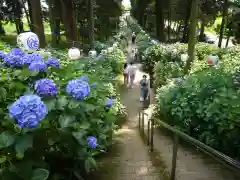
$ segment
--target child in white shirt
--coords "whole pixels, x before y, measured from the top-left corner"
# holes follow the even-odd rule
[[[130,79],[130,88],[133,88],[134,84],[135,77],[137,69],[137,67],[132,63],[134,62],[130,62],[130,64],[127,69]]]
[[[128,69],[128,65],[126,62],[124,65],[123,77],[124,75],[124,85],[128,85],[128,80],[129,82],[128,78],[129,79]]]

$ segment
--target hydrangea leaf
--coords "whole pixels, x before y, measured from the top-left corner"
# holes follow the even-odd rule
[[[14,142],[15,139],[14,136],[13,137],[10,133],[6,132],[2,132],[0,135],[0,149],[3,148],[5,148],[11,146]]]
[[[33,174],[31,180],[47,180],[49,176],[49,171],[45,169],[39,168],[37,170],[36,168],[33,172]]]
[[[0,164],[4,163],[7,159],[7,157],[3,155],[1,155],[0,158]]]
[[[75,117],[74,116],[70,116],[62,115],[61,117],[60,115],[59,122],[61,128],[65,128],[71,126],[75,120]]]
[[[23,136],[16,138],[15,151],[19,154],[24,154],[24,153],[27,149],[32,147],[33,145],[33,137],[30,135],[23,135]]]

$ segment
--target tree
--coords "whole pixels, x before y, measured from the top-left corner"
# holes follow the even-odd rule
[[[42,17],[41,4],[40,0],[29,0],[31,6],[28,8],[31,9],[31,14],[32,22],[34,30],[34,32],[38,35],[40,43],[40,47],[44,48],[46,46],[46,42],[44,33],[44,29]]]
[[[188,72],[191,66],[191,63],[194,61],[195,57],[195,46],[197,37],[196,36],[197,18],[199,6],[199,1],[201,0],[192,0],[191,16],[190,19],[191,20],[189,32],[188,49],[188,55],[189,57],[184,68],[184,74],[188,74]]]
[[[156,0],[155,5],[156,22],[156,34],[160,41],[164,42],[165,41],[164,26],[164,13],[163,11],[164,3],[163,1],[165,0]]]

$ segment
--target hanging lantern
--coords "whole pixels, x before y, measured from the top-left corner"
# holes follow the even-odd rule
[[[112,49],[114,48],[110,47],[107,49],[108,53],[110,53],[114,50]]]
[[[20,48],[28,52],[32,52],[36,51],[39,47],[39,39],[37,35],[35,33],[31,32],[26,32],[19,34],[17,37],[17,43],[19,47]]]
[[[207,56],[207,64],[211,66],[217,65],[219,60],[219,57],[215,55],[211,55]]]
[[[88,57],[95,58],[97,56],[97,52],[94,50],[90,50],[88,54],[90,56]]]
[[[79,49],[74,47],[70,48],[68,51],[68,55],[70,59],[75,60],[79,58],[80,58],[81,53]]]
[[[107,50],[104,49],[103,51],[102,49],[100,54],[103,55],[107,55]]]
[[[188,59],[188,54],[181,54],[181,61],[186,62]]]

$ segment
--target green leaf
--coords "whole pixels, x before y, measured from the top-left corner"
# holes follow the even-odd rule
[[[58,98],[57,101],[57,109],[59,109],[63,110],[68,103],[68,101],[67,97],[63,96],[62,96]]]
[[[7,96],[7,90],[5,88],[1,87],[0,88],[0,95],[1,95],[0,99],[5,99]]]
[[[69,127],[74,123],[75,119],[75,117],[73,116],[68,116],[62,115],[61,117],[60,115],[59,121],[60,127],[63,128]]]
[[[86,133],[86,131],[82,130],[81,131],[73,132],[72,134],[79,143],[79,144],[83,144],[84,140],[83,138]]]
[[[50,111],[54,109],[55,109],[56,105],[56,99],[53,99],[51,100],[47,102],[46,102],[48,109],[48,111]]]
[[[7,159],[7,157],[3,155],[0,155],[0,164],[4,163]]]
[[[33,145],[33,137],[30,135],[24,135],[20,137],[19,137],[16,139],[15,150],[18,154],[24,154],[24,153],[27,149],[32,147]]]
[[[80,102],[79,101],[71,100],[70,99],[68,106],[69,109],[74,109],[79,107],[80,106]]]
[[[14,142],[14,138],[15,140],[14,135],[13,137],[10,133],[6,132],[2,132],[0,135],[0,149],[3,148],[4,148],[11,146]]]
[[[45,169],[39,168],[37,170],[36,168],[33,172],[33,174],[31,180],[47,180],[49,176],[49,171]]]
[[[90,125],[90,123],[86,121],[84,121],[79,127],[79,128],[87,130],[85,129],[89,129]]]
[[[89,171],[94,168],[94,169],[97,168],[97,164],[94,158],[92,157],[88,157],[85,161],[85,169],[87,172],[91,172]]]

